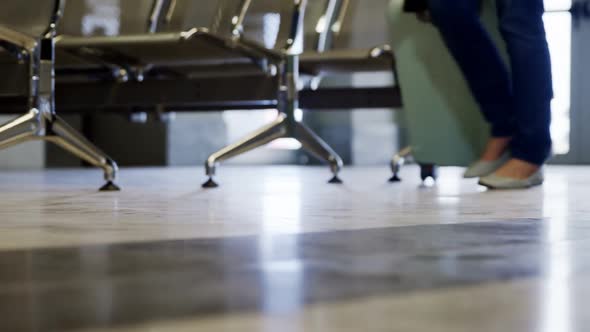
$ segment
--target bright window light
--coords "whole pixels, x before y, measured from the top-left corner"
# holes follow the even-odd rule
[[[280,138],[270,143],[269,146],[270,148],[280,150],[297,150],[301,149],[302,146],[300,142],[293,138]]]
[[[326,31],[326,20],[325,16],[322,16],[319,20],[316,26],[316,32],[318,33],[322,33]]]
[[[570,132],[571,122],[570,118],[571,98],[571,50],[572,18],[568,11],[561,12],[547,13],[544,18],[549,46],[552,59],[552,71],[554,87],[554,98],[552,102],[552,121],[551,132],[554,143],[554,153],[560,155],[567,154],[570,150]],[[560,1],[556,0],[548,0],[547,4],[552,3],[552,8],[562,9],[571,7],[571,0]]]
[[[296,109],[294,113],[294,116],[295,120],[299,122],[303,120],[303,110],[301,109]]]
[[[566,11],[570,9],[572,5],[572,0],[545,0],[545,9],[548,11]]]

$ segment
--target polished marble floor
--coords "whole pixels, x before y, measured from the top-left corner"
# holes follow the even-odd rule
[[[420,186],[417,169],[410,167],[404,171],[404,183],[389,184],[387,168],[351,168],[342,173],[345,185],[328,185],[326,169],[290,167],[237,168],[223,167],[220,173],[221,189],[201,190],[202,175],[194,169],[124,169],[121,175],[122,193],[98,193],[99,171],[0,172],[0,331],[427,331],[584,331],[590,322],[590,203],[590,167],[549,167],[546,186],[523,192],[488,192],[471,181],[460,179],[460,169],[444,169],[436,186]]]

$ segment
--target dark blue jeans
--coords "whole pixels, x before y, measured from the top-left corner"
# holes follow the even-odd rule
[[[542,18],[544,11],[543,0],[497,0],[500,31],[506,43],[510,61],[509,67],[502,59],[500,53],[482,24],[479,15],[479,0],[429,0],[432,21],[437,27],[450,51],[459,65],[485,117],[492,127],[492,137],[512,137],[511,150],[514,158],[540,165],[544,163],[550,154],[551,146],[550,128],[551,116],[550,102],[553,96],[550,57]]]

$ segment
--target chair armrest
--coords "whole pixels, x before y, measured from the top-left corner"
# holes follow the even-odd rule
[[[233,37],[238,39],[242,38],[244,29],[243,24],[251,4],[253,0],[242,0],[238,13],[232,18],[232,30],[231,32]]]
[[[59,22],[63,16],[65,9],[66,0],[54,0],[54,6],[49,25],[44,33],[43,38],[52,38],[56,36],[57,32],[57,26]]]
[[[268,60],[275,62],[279,62],[283,60],[283,55],[279,52],[269,49],[255,42],[250,41],[243,37],[237,38],[223,38],[211,33],[207,29],[199,28],[194,28],[181,34],[183,39],[188,40],[197,36],[202,38],[206,38],[211,42],[220,46],[235,50],[246,56],[251,58],[257,62]]]
[[[0,40],[10,44],[19,48],[25,51],[29,54],[33,53],[38,44],[38,40],[28,35],[21,33],[3,25],[0,25]]]
[[[338,12],[334,21],[331,25],[330,30],[333,36],[337,36],[341,31],[343,22],[346,17],[347,12],[350,5],[350,0],[339,0],[340,2],[340,6]]]
[[[296,42],[301,35],[303,31],[303,27],[306,8],[307,4],[307,0],[294,0],[291,22],[288,39],[285,46],[283,48],[284,52],[288,53],[292,52],[294,45],[295,47]]]
[[[159,32],[162,24],[166,25],[170,23],[172,19],[172,16],[176,7],[177,0],[154,0],[148,21],[147,28],[147,33],[154,33]]]

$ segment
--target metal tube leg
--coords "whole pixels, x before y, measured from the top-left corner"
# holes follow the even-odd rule
[[[286,116],[282,114],[275,121],[247,136],[237,142],[222,149],[214,153],[207,159],[205,167],[206,169],[206,175],[210,178],[203,185],[204,188],[213,188],[218,186],[213,177],[215,176],[217,164],[236,156],[252,150],[264,145],[276,139],[283,137],[287,134],[287,127]]]
[[[410,147],[406,147],[399,152],[392,158],[391,165],[391,169],[393,174],[389,181],[390,182],[401,182],[401,178],[399,176],[401,169],[405,163],[406,159],[412,154],[412,148]]]
[[[104,170],[104,176],[106,183],[100,190],[103,191],[117,191],[121,189],[115,183],[118,171],[117,164],[97,147],[55,114],[47,135],[46,140],[50,141],[61,147],[89,163]]]
[[[328,183],[342,183],[338,176],[339,173],[343,166],[343,162],[340,156],[324,141],[310,129],[301,122],[297,122],[295,125],[295,135],[302,145],[303,145],[304,149],[320,159],[329,163],[332,172],[334,176]]]
[[[28,112],[28,113],[8,122],[0,127],[0,149],[4,149],[18,144],[35,138],[39,135],[40,130],[43,131],[40,127],[40,113],[35,109]]]

